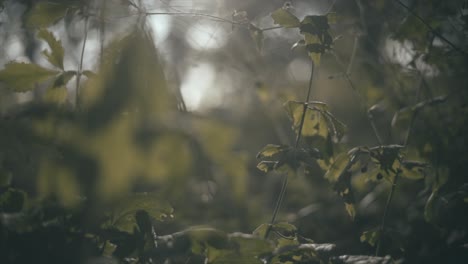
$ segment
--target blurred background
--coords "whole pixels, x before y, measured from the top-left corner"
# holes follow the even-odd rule
[[[256,153],[268,144],[293,145],[296,136],[283,105],[288,100],[305,101],[312,62],[305,49],[291,49],[302,36],[297,28],[277,28],[269,14],[284,6],[301,20],[307,15],[329,15],[330,33],[334,40],[332,50],[323,54],[314,71],[311,100],[325,102],[335,117],[346,125],[346,136],[333,142],[332,157],[356,147],[404,143],[409,124],[413,123],[405,157],[430,164],[431,171],[416,180],[400,178],[387,219],[390,239],[386,240],[384,253],[415,263],[436,263],[444,259],[453,264],[467,255],[467,135],[468,7],[466,1],[320,0],[289,1],[277,0],[136,0],[62,1],[0,1],[0,69],[6,69],[11,62],[31,63],[59,72],[52,78],[34,79],[28,89],[16,88],[16,81],[30,76],[0,74],[0,174],[2,194],[21,189],[22,202],[11,210],[2,205],[2,230],[7,229],[11,213],[32,211],[52,203],[63,209],[86,208],[78,226],[90,226],[100,223],[99,212],[134,199],[136,194],[146,193],[165,218],[154,224],[157,234],[169,234],[192,226],[207,225],[229,232],[251,233],[258,225],[269,221],[281,187],[281,173],[264,173],[257,169]],[[386,180],[370,180],[357,174],[352,179],[357,211],[354,221],[347,215],[343,201],[324,176],[326,169],[315,161],[306,173],[300,171],[290,180],[278,220],[293,223],[302,235],[320,243],[335,243],[340,251],[350,254],[374,254],[373,246],[360,242],[361,232],[379,228],[391,183]],[[63,47],[62,67],[53,64],[44,54],[53,51],[48,40],[38,36],[38,28],[47,28]],[[252,26],[262,30],[263,39],[252,37]],[[373,119],[382,142],[378,142],[368,117]]]

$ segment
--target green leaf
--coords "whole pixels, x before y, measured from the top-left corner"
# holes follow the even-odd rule
[[[139,211],[144,210],[152,218],[159,221],[164,221],[168,219],[173,218],[173,208],[169,204],[162,202],[160,198],[156,194],[150,193],[137,193],[128,197],[120,203],[115,206],[112,210],[113,220],[111,224],[120,230],[124,231],[131,232],[137,223],[135,218],[135,214]]]
[[[4,188],[10,186],[11,182],[13,177],[11,172],[0,168],[0,188]]]
[[[280,145],[268,144],[258,153],[256,157],[257,159],[272,158],[276,158],[284,154],[292,148],[286,145]]]
[[[324,176],[326,179],[333,183],[337,181],[344,170],[348,165],[350,161],[350,159],[347,153],[340,153],[336,158]]]
[[[273,12],[271,15],[274,21],[274,23],[286,28],[292,28],[299,27],[301,23],[299,19],[287,10],[283,8],[280,8]]]
[[[81,73],[86,76],[88,78],[92,78],[97,76],[96,73],[93,72],[88,70],[86,70]]]
[[[0,81],[5,82],[9,88],[16,92],[25,92],[34,89],[34,84],[45,81],[58,73],[57,71],[44,68],[36,64],[26,63],[11,62],[5,65],[5,69],[0,71]]]
[[[267,173],[275,169],[278,162],[276,161],[262,161],[258,163],[257,167],[259,170],[264,172]]]
[[[417,161],[413,161],[405,160],[401,162],[401,167],[402,171],[401,175],[406,178],[408,179],[417,180],[422,179],[424,178],[426,174],[426,170],[428,169],[428,164],[423,162]]]
[[[364,231],[360,237],[360,241],[362,242],[366,242],[367,243],[373,247],[375,247],[378,241],[380,236],[380,232],[375,230],[371,230],[369,231]]]
[[[380,257],[371,256],[363,255],[344,255],[336,257],[332,257],[329,262],[331,264],[360,264],[364,263],[373,264],[389,264],[394,263],[391,258],[390,256]]]
[[[38,37],[44,40],[48,43],[49,46],[51,51],[45,50],[42,53],[47,59],[51,64],[63,70],[64,68],[63,64],[64,56],[64,49],[62,45],[60,40],[57,40],[53,34],[49,31],[45,29],[40,29],[38,33]]]
[[[319,102],[311,102],[313,103],[309,103],[308,108],[312,110],[319,111],[324,118],[330,133],[339,140],[344,136],[346,129],[346,125],[344,124],[336,118],[333,114],[328,111],[328,107],[326,104]]]
[[[322,116],[320,112],[307,108],[307,104],[304,102],[293,101],[289,101],[285,103],[285,108],[292,122],[292,127],[296,134],[299,133],[300,126],[302,117],[305,111],[304,123],[302,129],[301,133],[303,137],[307,137],[318,136],[326,138],[328,134],[328,129],[326,121]]]
[[[68,98],[68,91],[65,86],[59,87],[49,88],[44,95],[43,100],[48,103],[55,104],[65,104]]]
[[[356,213],[355,207],[354,203],[349,203],[345,202],[345,208],[348,214],[351,218],[351,220],[354,220]]]
[[[27,25],[30,27],[43,28],[55,23],[60,19],[64,17],[69,9],[73,7],[62,2],[42,1],[34,5],[34,6],[27,16]]]
[[[137,225],[139,229],[142,233],[149,233],[152,231],[152,227],[151,218],[149,214],[144,210],[137,210],[137,212],[135,214],[135,218]]]
[[[268,241],[262,238],[264,237],[259,238],[249,234],[235,233],[229,235],[229,240],[235,244],[238,249],[240,256],[260,256],[269,253],[273,251],[273,244]]]
[[[330,27],[328,23],[328,19],[327,16],[308,15],[300,23],[300,29],[301,33],[308,33],[314,35],[322,35],[326,32],[327,32]]]
[[[25,192],[24,191],[12,188],[9,188],[6,192],[1,195],[0,196],[0,211],[6,213],[13,213],[20,212],[23,208],[26,201],[27,196]]]
[[[76,71],[65,71],[67,72],[63,72],[59,75],[58,76],[54,82],[53,87],[62,87],[67,85],[67,84],[70,80],[72,78],[76,75]]]
[[[255,43],[257,50],[259,53],[263,53],[262,52],[264,41],[264,35],[262,30],[250,24],[248,28],[249,28],[250,34],[252,38]]]

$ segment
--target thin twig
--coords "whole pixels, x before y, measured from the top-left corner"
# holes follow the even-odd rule
[[[283,180],[280,192],[276,203],[270,223],[266,230],[264,238],[267,239],[272,229],[273,224],[276,220],[277,215],[284,199],[287,187],[288,181],[288,174],[283,175]],[[306,99],[304,103],[303,111],[300,124],[295,143],[295,149],[297,149],[299,145],[305,120],[306,110],[307,112],[307,106],[310,99],[311,92],[314,73],[314,63],[312,60],[311,70]]]
[[[467,52],[463,50],[452,42],[450,41],[440,33],[436,30],[426,21],[408,6],[401,1],[399,0],[395,0],[397,3],[405,9],[412,15],[427,27],[432,33],[433,34],[442,40],[451,47],[458,52],[468,57],[468,52]]]
[[[88,32],[88,21],[89,17],[87,16],[85,17],[84,32],[84,38],[81,53],[79,67],[76,76],[76,86],[75,97],[76,95],[75,102],[75,107],[78,108],[79,108],[79,96],[80,80],[81,78],[83,65],[84,55],[86,44]]]
[[[234,21],[224,18],[212,15],[202,13],[188,12],[146,12],[143,14],[147,16],[154,15],[163,15],[182,16],[187,16],[204,17],[214,19],[217,21],[231,24],[240,25],[244,25],[245,23],[238,22]]]
[[[272,26],[274,27],[270,27],[261,29],[261,31],[266,31],[278,29],[283,28],[282,26]]]

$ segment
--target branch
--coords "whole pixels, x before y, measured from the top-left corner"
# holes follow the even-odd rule
[[[442,40],[455,50],[460,53],[467,57],[468,57],[468,52],[465,51],[460,48],[446,38],[440,33],[436,30],[427,22],[420,16],[412,10],[409,7],[399,0],[395,0],[397,3],[405,9],[412,15],[422,23],[436,36]]]
[[[76,86],[75,97],[76,95],[75,102],[75,107],[78,108],[79,106],[79,94],[80,80],[82,73],[83,63],[84,57],[84,53],[86,45],[88,30],[88,21],[89,17],[87,16],[85,17],[84,34],[84,38],[81,53],[79,66],[76,77]]]
[[[275,206],[270,224],[266,230],[264,238],[267,239],[271,231],[282,203],[285,196],[286,191],[288,182],[288,174],[283,175],[283,180],[280,192]],[[298,148],[302,133],[308,103],[310,99],[311,92],[314,73],[314,62],[312,61],[310,78],[309,81],[306,99],[304,106],[300,124],[298,132],[295,143],[295,149]]]

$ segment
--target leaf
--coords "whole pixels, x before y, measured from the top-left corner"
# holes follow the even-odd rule
[[[6,170],[0,168],[0,188],[2,188],[9,187],[12,181],[12,173],[10,171],[6,171]]]
[[[268,144],[258,153],[256,157],[257,159],[272,158],[276,158],[281,155],[283,155],[288,151],[292,148],[286,145],[280,145]]]
[[[264,172],[267,173],[275,169],[275,168],[278,163],[277,161],[262,161],[258,163],[257,167],[259,170]]]
[[[375,230],[370,230],[372,231],[364,231],[360,237],[360,241],[362,242],[366,242],[373,247],[375,247],[378,241],[380,236],[380,232]]]
[[[149,214],[144,210],[137,210],[137,212],[135,214],[135,218],[137,225],[139,229],[142,233],[151,233],[152,231],[152,227],[151,218]]]
[[[0,195],[0,212],[9,213],[13,213],[20,212],[23,208],[26,201],[27,196],[25,192],[24,191],[12,188],[9,188],[7,191]]]
[[[135,218],[135,214],[139,211],[144,210],[152,218],[159,221],[164,221],[168,219],[173,218],[173,208],[169,204],[162,202],[160,198],[156,194],[148,193],[137,193],[128,197],[112,209],[112,213],[114,217],[112,224],[120,230],[130,232],[134,229],[133,228],[137,223]]]
[[[50,47],[51,51],[45,50],[42,52],[43,54],[51,64],[63,70],[64,68],[63,64],[64,56],[64,49],[62,45],[60,40],[57,40],[53,34],[49,31],[45,29],[40,29],[38,33],[38,37],[46,41]]]
[[[88,78],[93,78],[97,76],[97,74],[91,71],[87,70],[83,71],[82,74],[86,76]]]
[[[69,9],[73,7],[70,6],[61,2],[42,1],[34,5],[34,6],[27,16],[27,24],[29,27],[44,28],[50,25],[56,23],[60,19],[64,17]]]
[[[428,169],[428,164],[423,162],[417,161],[413,161],[405,160],[401,162],[401,167],[402,171],[401,176],[402,176],[408,179],[417,180],[422,179],[424,178],[426,174],[426,170]]]
[[[308,33],[314,35],[322,35],[326,32],[327,32],[330,27],[328,23],[328,19],[327,16],[309,15],[304,18],[300,23],[300,32],[303,33]]]
[[[57,104],[65,104],[68,98],[68,89],[67,91],[66,87],[63,86],[61,87],[49,88],[44,95],[43,100],[48,103]]]
[[[57,71],[47,69],[40,66],[36,64],[26,63],[11,62],[5,65],[5,69],[0,71],[0,81],[5,82],[9,88],[16,92],[25,92],[34,89],[34,85],[37,83],[42,82],[57,74]]]
[[[309,103],[308,109],[319,111],[325,119],[328,128],[330,133],[339,140],[344,136],[346,129],[346,125],[344,124],[336,118],[333,114],[328,111],[328,107],[326,104],[319,102],[311,102],[313,103]]]
[[[264,223],[257,227],[253,232],[253,236],[264,239],[267,229],[269,228],[270,224],[268,224]]]
[[[304,122],[301,133],[303,137],[308,137],[317,136],[321,137],[326,138],[328,134],[328,129],[326,121],[321,115],[319,111],[313,111],[312,109],[308,108],[306,102],[289,101],[284,104],[289,117],[292,121],[292,127],[296,134],[299,133],[300,126],[303,114],[305,110]]]
[[[264,35],[262,30],[250,24],[248,28],[249,28],[250,34],[256,46],[258,52],[261,53],[262,53],[263,46],[264,42]]]
[[[348,214],[351,218],[351,220],[354,220],[356,213],[356,212],[355,208],[354,203],[349,203],[345,202],[345,208]]]
[[[393,262],[390,256],[380,257],[361,255],[344,255],[336,257],[332,257],[329,262],[329,263],[334,264],[360,264],[364,263],[369,264],[389,264],[393,263]]]
[[[76,71],[65,71],[67,72],[63,72],[59,75],[58,76],[54,82],[53,87],[59,87],[66,86],[70,79],[76,75]]]
[[[336,158],[332,165],[330,166],[329,170],[325,173],[324,177],[329,181],[333,183],[336,182],[341,174],[348,165],[350,161],[350,159],[347,153],[340,153]]]
[[[286,28],[292,28],[299,27],[301,23],[300,22],[298,18],[292,14],[287,10],[283,8],[280,8],[273,12],[271,15],[274,21],[274,23]]]
[[[285,222],[280,222],[273,225],[272,230],[280,233],[285,236],[295,236],[297,232],[297,227],[289,223]]]

